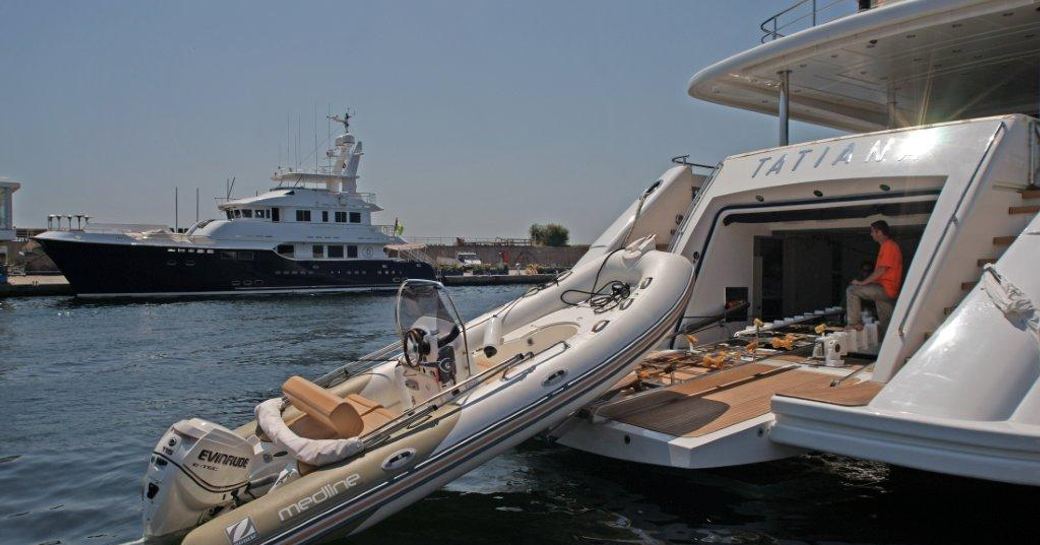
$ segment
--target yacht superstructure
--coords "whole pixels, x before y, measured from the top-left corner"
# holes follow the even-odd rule
[[[658,225],[658,238],[694,263],[695,290],[683,321],[636,373],[552,433],[562,444],[621,459],[686,468],[718,467],[776,459],[815,449],[946,473],[1024,484],[1040,485],[1040,310],[1040,283],[1034,269],[1040,254],[1040,192],[1036,187],[1040,153],[1040,126],[1034,117],[1040,104],[1040,5],[1035,2],[902,0],[840,18],[785,36],[767,21],[766,43],[699,72],[689,83],[690,96],[753,110],[781,113],[780,147],[728,157],[704,180],[695,180],[693,198],[650,201],[644,195],[611,229],[639,229],[641,214],[676,218],[675,225]],[[842,328],[846,286],[878,253],[867,233],[869,223],[885,219],[902,251],[905,273],[890,322],[874,339]],[[789,118],[855,131],[879,131],[787,146]],[[607,232],[589,257],[614,250]],[[675,168],[662,178],[662,187],[671,187]]]
[[[406,245],[394,226],[373,225],[371,215],[382,210],[375,202],[374,195],[356,191],[363,144],[349,132],[349,115],[331,118],[345,127],[327,154],[332,164],[309,172],[279,168],[272,177],[277,187],[254,197],[230,200],[218,206],[224,218],[200,221],[182,234],[163,229],[129,230],[78,228],[46,232],[36,237],[80,296],[111,296],[210,295],[253,293],[307,293],[395,287],[406,278],[433,279],[434,270],[413,245]]]

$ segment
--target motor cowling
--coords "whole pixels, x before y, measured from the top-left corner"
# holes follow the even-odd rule
[[[254,456],[253,445],[227,428],[201,419],[181,420],[170,427],[155,446],[143,484],[143,510],[144,534],[146,538],[182,533],[201,524],[235,502],[235,496],[247,487]]]

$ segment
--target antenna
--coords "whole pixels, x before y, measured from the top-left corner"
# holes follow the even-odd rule
[[[317,115],[317,107],[316,102],[313,105],[313,127],[314,145],[313,152],[315,164],[314,166],[316,172],[319,166],[319,162],[317,150],[318,150]]]
[[[356,111],[350,108],[348,108],[342,117],[333,115],[328,116],[327,119],[334,121],[343,125],[345,132],[349,133],[349,129],[350,119],[356,115]]]
[[[195,208],[196,225],[199,221],[199,189],[197,186],[195,194],[196,197]]]
[[[179,212],[178,208],[179,202],[179,188],[175,186],[175,226],[174,233],[178,232],[179,228]]]

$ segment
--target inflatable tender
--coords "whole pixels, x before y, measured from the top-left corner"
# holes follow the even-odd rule
[[[692,265],[684,257],[655,251],[652,235],[577,268],[468,323],[463,323],[440,283],[409,280],[399,289],[396,318],[400,341],[313,381],[291,376],[282,386],[283,396],[257,405],[256,420],[234,430],[199,419],[182,420],[170,427],[155,446],[143,485],[145,542],[181,542],[185,544],[281,544],[312,543],[357,533],[398,511],[509,448],[554,425],[593,400],[624,376],[679,320],[692,290]]]

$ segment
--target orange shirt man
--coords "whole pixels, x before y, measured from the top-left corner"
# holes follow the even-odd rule
[[[900,246],[891,238],[889,225],[884,221],[876,221],[870,225],[870,236],[880,247],[873,272],[863,280],[853,280],[847,290],[847,322],[850,327],[862,330],[861,312],[862,300],[873,300],[878,312],[879,330],[884,331],[890,321],[893,307],[901,286],[903,270],[903,262]]]

